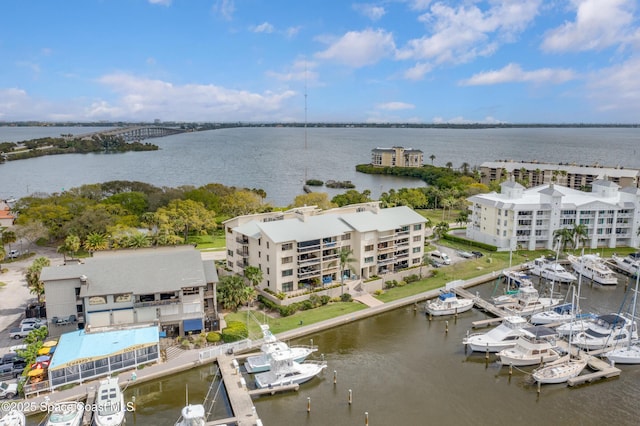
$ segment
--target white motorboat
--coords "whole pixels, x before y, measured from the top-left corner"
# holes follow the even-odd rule
[[[261,354],[247,357],[244,365],[248,373],[256,373],[268,371],[271,367],[271,359],[273,354],[277,353],[279,359],[283,359],[288,358],[299,363],[304,361],[307,357],[318,349],[317,346],[313,346],[299,345],[291,346],[277,339],[269,330],[269,325],[261,325],[264,338],[264,342],[261,348]]]
[[[487,352],[498,352],[506,348],[515,346],[517,339],[523,334],[523,330],[530,325],[526,319],[520,316],[508,316],[503,318],[501,324],[485,333],[477,333],[471,334],[463,339],[463,343],[473,351]]]
[[[426,301],[425,308],[427,314],[435,316],[452,315],[468,311],[473,308],[474,302],[472,299],[460,298],[452,291],[441,292],[441,293],[438,297],[427,302]]]
[[[559,324],[568,322],[575,318],[575,310],[572,303],[566,303],[555,306],[551,309],[541,312],[533,314],[530,319],[530,322],[535,325]]]
[[[550,384],[565,383],[570,379],[578,376],[583,371],[587,364],[587,359],[574,359],[568,354],[553,362],[546,364],[532,372],[532,376],[535,381],[544,384]]]
[[[629,338],[626,344],[605,353],[605,356],[611,361],[622,364],[640,364],[640,342],[632,340],[632,334],[629,334]],[[637,307],[637,299],[640,281],[640,274],[636,274],[636,283],[633,301],[633,308],[631,318],[634,319],[636,315]]]
[[[594,282],[603,285],[617,285],[618,281],[616,274],[608,267],[600,256],[596,254],[587,254],[580,256],[568,255],[567,258],[571,264],[575,272],[586,278],[590,279]]]
[[[624,257],[618,256],[614,254],[611,258],[617,268],[621,270],[625,273],[632,276],[637,276],[640,271],[640,260],[635,254]]]
[[[587,350],[593,350],[602,349],[616,345],[626,341],[638,339],[637,327],[635,321],[632,321],[621,315],[614,313],[611,314],[601,315],[589,323],[586,329],[575,334],[572,340],[573,344],[578,347]]]
[[[504,294],[492,297],[492,301],[495,306],[501,306],[509,304],[514,304],[518,303],[518,295],[522,288],[533,287],[533,283],[528,274],[520,271],[504,270],[503,273],[505,284]]]
[[[550,281],[561,283],[570,283],[576,280],[578,278],[567,270],[555,260],[550,260],[544,257],[536,259],[528,265],[530,273]]]
[[[118,383],[118,379],[110,377],[100,381],[96,394],[95,400],[96,410],[93,415],[93,422],[94,426],[119,426],[124,422],[125,410],[124,397]]]
[[[23,412],[19,410],[10,410],[5,415],[0,418],[0,426],[26,426],[26,418]]]
[[[518,338],[514,347],[501,350],[498,354],[503,365],[524,366],[539,364],[556,360],[560,358],[560,353],[556,348],[556,342],[555,340],[558,335],[554,330],[543,326],[525,328],[522,335]]]
[[[561,303],[561,299],[550,297],[540,297],[538,290],[533,287],[532,285],[521,286],[518,292],[514,296],[515,302],[505,304],[501,306],[509,315],[515,315],[528,316],[536,313],[545,311]]]
[[[595,314],[591,313],[580,313],[575,315],[575,320],[564,323],[560,325],[555,328],[559,335],[564,337],[577,334],[588,329],[589,325],[595,321],[599,317]]]
[[[62,402],[53,404],[51,413],[47,419],[46,426],[80,426],[82,423],[85,405],[81,402]]]
[[[279,358],[278,353],[272,354],[272,364],[269,371],[256,374],[254,378],[255,382],[257,388],[262,388],[275,387],[293,384],[302,384],[312,379],[322,372],[327,367],[326,362],[314,361],[306,361],[302,363],[295,362],[287,357]]]
[[[181,416],[175,424],[175,426],[205,426],[207,422],[207,419],[204,406],[201,404],[188,404],[181,410]]]

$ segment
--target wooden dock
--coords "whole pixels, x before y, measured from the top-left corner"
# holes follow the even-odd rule
[[[222,424],[220,420],[205,423],[208,426],[212,426],[228,423],[234,423],[238,426],[254,426],[260,422],[258,417],[251,397],[247,389],[245,380],[239,370],[238,363],[232,355],[218,355],[217,360],[223,381],[227,392],[228,398],[234,417],[230,419],[226,419]]]
[[[88,386],[87,389],[86,402],[86,406],[90,407],[95,404],[95,400],[96,388],[93,386]],[[83,415],[82,424],[83,426],[87,426],[91,425],[93,416],[94,410],[85,410]]]
[[[492,303],[481,298],[473,294],[467,290],[461,287],[454,287],[450,289],[458,296],[464,298],[473,300],[476,308],[495,316],[495,318],[486,319],[472,322],[472,328],[484,327],[501,321],[506,314],[504,310],[496,306]]]
[[[276,386],[268,388],[265,388],[250,390],[248,392],[250,396],[271,395],[279,392],[292,391],[298,391],[300,384],[288,384],[286,385]]]
[[[586,359],[589,367],[593,372],[580,375],[567,381],[568,386],[575,386],[601,379],[602,379],[620,376],[621,370],[611,365],[610,364],[594,355],[594,353],[602,353],[606,350],[595,352],[594,351],[586,352],[575,347],[571,347],[571,355],[582,359]],[[570,350],[566,341],[557,341],[558,345],[566,352]]]

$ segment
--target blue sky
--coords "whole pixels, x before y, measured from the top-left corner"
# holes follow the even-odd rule
[[[0,2],[0,121],[151,121],[219,122],[223,121],[288,122],[327,122],[498,123],[640,123],[640,35],[637,0],[393,0],[366,2],[331,0],[23,0]]]

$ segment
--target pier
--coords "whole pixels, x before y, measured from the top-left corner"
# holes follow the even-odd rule
[[[217,357],[218,365],[222,376],[234,417],[229,419],[220,420],[206,423],[207,426],[212,426],[235,422],[239,426],[253,426],[259,423],[259,419],[256,412],[252,399],[247,390],[246,383],[240,372],[238,364],[234,357],[230,355],[222,354]]]

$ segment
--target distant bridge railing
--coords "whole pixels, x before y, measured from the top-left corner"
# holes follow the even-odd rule
[[[128,142],[133,141],[138,141],[146,139],[162,137],[187,132],[183,129],[154,126],[134,126],[136,127],[117,128],[117,129],[95,132],[87,134],[75,136],[77,138],[86,139],[90,139],[95,136],[104,137],[119,137]]]

